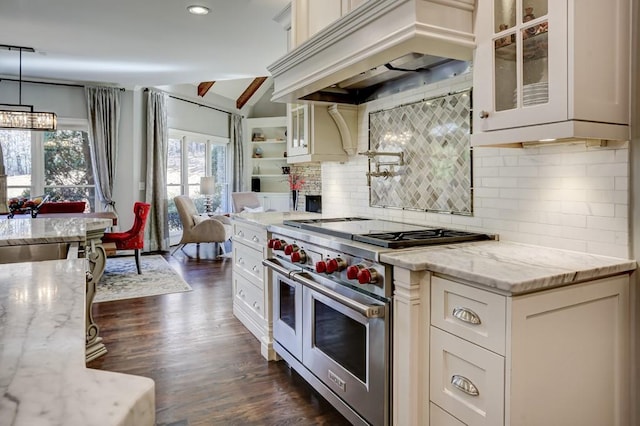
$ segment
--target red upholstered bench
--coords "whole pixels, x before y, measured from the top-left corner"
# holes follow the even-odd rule
[[[42,205],[39,210],[39,213],[45,214],[48,213],[81,213],[85,211],[86,205],[85,201],[69,201],[67,202],[47,202]]]

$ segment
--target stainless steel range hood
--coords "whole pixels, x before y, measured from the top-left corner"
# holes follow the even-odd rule
[[[369,0],[294,49],[268,68],[274,79],[274,92],[272,100],[280,102],[296,102],[300,100],[359,104],[370,100],[380,92],[400,91],[409,87],[428,82],[438,75],[438,79],[445,77],[447,73],[456,74],[467,68],[475,45],[473,25],[474,0]]]

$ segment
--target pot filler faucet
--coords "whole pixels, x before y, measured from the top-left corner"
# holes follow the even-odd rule
[[[364,155],[368,157],[370,161],[373,161],[375,165],[375,171],[369,171],[366,173],[368,186],[371,186],[371,177],[383,177],[386,179],[398,175],[398,172],[394,170],[394,166],[400,166],[404,165],[404,152],[385,152],[368,150],[364,152],[359,153],[359,155]],[[397,161],[376,161],[375,158],[379,156],[391,156],[398,157]],[[388,168],[383,170],[380,169],[381,166],[388,166]]]

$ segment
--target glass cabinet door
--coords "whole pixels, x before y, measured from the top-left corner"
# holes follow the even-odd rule
[[[547,103],[549,98],[548,57],[549,47],[547,35],[549,27],[548,16],[548,0],[526,0],[526,3],[514,0],[494,0],[494,52],[495,98],[494,102],[496,111],[501,111]]]
[[[307,128],[307,119],[308,121],[307,111],[308,105],[303,105],[291,104],[289,107],[289,111],[290,135],[288,139],[288,156],[304,155],[308,153]]]
[[[474,106],[477,122],[473,125],[483,131],[501,129],[561,120],[566,114],[567,92],[567,2],[563,0],[480,0],[478,4],[479,24],[484,29],[479,29],[478,44],[474,64]]]

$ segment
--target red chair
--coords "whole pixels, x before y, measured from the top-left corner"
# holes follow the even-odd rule
[[[113,242],[118,250],[135,250],[135,258],[138,274],[141,274],[140,259],[140,250],[143,249],[144,243],[144,230],[149,211],[150,211],[150,204],[139,202],[134,203],[134,215],[135,215],[133,227],[129,231],[123,232],[105,233],[102,239],[103,243]]]

